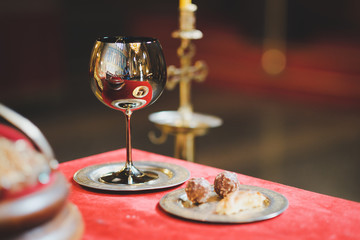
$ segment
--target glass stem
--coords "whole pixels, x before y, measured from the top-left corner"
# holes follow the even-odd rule
[[[131,169],[133,165],[132,160],[132,154],[131,137],[131,128],[130,121],[132,113],[132,111],[128,108],[125,113],[126,121],[126,160],[125,169]]]

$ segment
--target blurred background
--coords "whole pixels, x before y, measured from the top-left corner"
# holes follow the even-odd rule
[[[193,0],[198,7],[196,27],[204,33],[203,39],[194,41],[196,48],[195,60],[204,60],[209,68],[209,74],[204,83],[192,83],[192,100],[194,111],[217,116],[223,120],[223,126],[209,130],[207,135],[196,138],[195,151],[196,162],[321,193],[360,202],[360,63],[360,2],[355,0],[334,1],[284,0],[245,0],[239,1],[221,0]],[[171,33],[178,29],[178,0],[135,1],[55,0],[13,0],[0,2],[0,18],[1,30],[0,47],[1,59],[0,101],[28,118],[40,128],[52,146],[59,161],[63,162],[125,147],[125,122],[122,114],[102,105],[91,92],[88,75],[88,64],[93,43],[97,37],[107,35],[137,35],[157,37],[161,42],[168,65],[180,66],[176,52],[180,41],[171,37]],[[174,139],[170,136],[164,144],[158,145],[151,143],[148,137],[149,131],[161,134],[148,119],[150,113],[166,110],[178,110],[179,96],[177,88],[171,91],[166,90],[155,104],[134,114],[132,120],[133,147],[139,149],[173,157]]]

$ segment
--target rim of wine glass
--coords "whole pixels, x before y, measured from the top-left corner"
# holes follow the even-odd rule
[[[134,36],[104,36],[102,37],[98,37],[97,40],[98,41],[106,43],[133,43],[140,42],[138,43],[151,42],[158,42],[158,39],[152,37]]]

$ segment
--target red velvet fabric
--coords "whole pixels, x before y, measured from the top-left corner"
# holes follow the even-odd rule
[[[239,174],[238,178],[243,184],[259,186],[276,191],[286,196],[289,201],[289,207],[284,213],[275,218],[259,222],[244,224],[214,224],[189,221],[174,217],[161,210],[158,203],[165,194],[178,188],[183,188],[184,184],[177,187],[158,191],[131,193],[117,193],[93,191],[84,189],[72,180],[73,174],[78,170],[84,167],[95,164],[125,160],[125,148],[60,164],[60,169],[66,176],[71,184],[70,201],[77,205],[83,216],[85,223],[85,231],[83,239],[89,240],[140,239],[238,239],[255,240],[274,239],[278,240],[301,239],[360,239],[360,203],[355,202],[320,194]],[[208,181],[213,182],[215,175],[223,170],[134,149],[133,154],[134,161],[144,160],[170,162],[186,167],[190,172],[192,177],[205,177]]]

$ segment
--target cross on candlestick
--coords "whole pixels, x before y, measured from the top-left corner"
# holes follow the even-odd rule
[[[182,64],[182,68],[177,68],[172,65],[168,67],[168,82],[166,88],[170,90],[174,89],[177,84],[179,84],[180,96],[180,101],[179,112],[183,114],[185,118],[192,111],[191,100],[191,81],[194,80],[198,82],[204,81],[207,75],[208,71],[206,64],[202,61],[198,61],[192,66],[188,66],[188,64]],[[192,61],[190,57],[187,61],[188,62]]]

